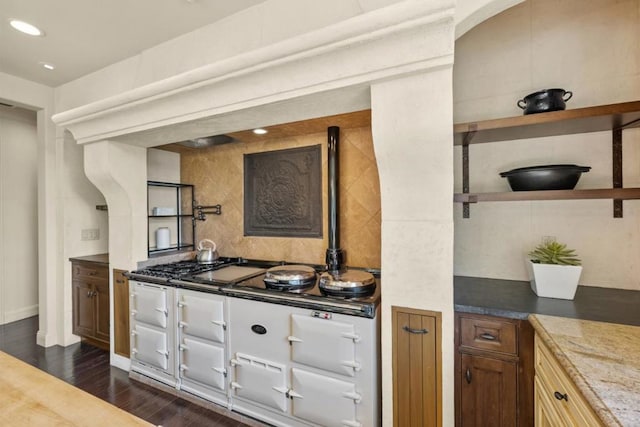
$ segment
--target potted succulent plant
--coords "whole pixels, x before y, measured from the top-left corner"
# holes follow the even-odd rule
[[[572,300],[575,295],[582,269],[581,262],[573,249],[568,249],[566,245],[553,240],[548,240],[537,246],[534,250],[529,253],[530,260],[529,263],[531,275],[531,288],[538,296]]]

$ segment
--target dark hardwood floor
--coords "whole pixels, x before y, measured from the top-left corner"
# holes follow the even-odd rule
[[[56,346],[45,348],[36,345],[36,335],[38,327],[38,316],[0,326],[0,350],[67,382],[93,395],[156,425],[167,427],[176,426],[195,427],[200,426],[223,427],[242,427],[246,425],[149,386],[130,379],[127,372],[110,365],[108,352],[84,343],[79,343],[66,347]]]

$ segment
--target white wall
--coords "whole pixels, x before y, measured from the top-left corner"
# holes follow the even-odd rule
[[[481,24],[457,40],[454,70],[454,123],[520,115],[515,102],[525,95],[544,88],[560,87],[574,92],[574,96],[566,105],[573,108],[639,100],[640,94],[640,0],[602,0],[590,2],[587,8],[582,0],[529,0]],[[576,249],[583,261],[584,269],[580,284],[640,290],[640,201],[624,201],[624,219],[613,219],[611,200],[592,201],[503,202],[471,205],[471,219],[461,219],[461,205],[455,204],[455,273],[461,275],[528,280],[525,265],[526,253],[545,236],[554,236]],[[508,184],[497,173],[517,167],[542,164],[569,163],[591,166],[592,170],[582,176],[577,188],[611,188],[611,136],[609,132],[596,133],[470,146],[470,191],[508,191]],[[640,132],[636,130],[624,131],[624,186],[640,186]],[[456,191],[461,191],[461,151],[458,147],[454,156]]]
[[[36,267],[38,258],[37,237],[37,121],[35,112],[19,108],[0,107],[0,324],[8,323],[38,314],[38,276]]]
[[[72,311],[71,263],[68,258],[107,253],[109,240],[108,211],[96,210],[96,205],[106,205],[105,198],[87,178],[82,168],[84,160],[84,148],[77,144],[70,132],[64,132],[58,135],[59,147],[59,154],[63,167],[59,169],[60,194],[63,228],[62,240],[63,252],[62,260],[64,284],[69,284],[61,287],[60,301],[58,306],[62,311],[62,317],[63,327],[60,334],[62,345],[68,345],[76,342],[80,339],[72,334]],[[82,240],[81,234],[84,229],[97,229],[99,233],[99,238],[95,240]]]
[[[147,149],[147,180],[172,183],[181,183],[180,170],[180,154],[156,149]],[[176,199],[176,190],[172,188],[156,187],[150,187],[148,190],[151,204],[148,209],[155,207],[169,207],[177,210]],[[177,244],[178,230],[178,225],[175,219],[156,219],[148,222],[149,238],[149,247],[156,247],[156,229],[160,227],[167,227],[170,231],[170,244],[173,245]]]
[[[176,183],[180,183],[180,155],[177,153],[155,149],[147,149],[147,180],[165,182]]]
[[[84,151],[82,146],[78,145],[69,132],[64,132],[64,148],[63,157],[64,165],[62,171],[61,189],[63,193],[62,199],[65,213],[65,230],[64,234],[65,250],[65,257],[92,255],[107,252],[108,244],[108,212],[96,209],[96,205],[106,205],[105,198],[100,192],[87,178],[83,170],[77,166],[82,166],[84,162]],[[81,240],[81,232],[85,229],[99,229],[99,240]],[[69,263],[67,273],[71,272]]]

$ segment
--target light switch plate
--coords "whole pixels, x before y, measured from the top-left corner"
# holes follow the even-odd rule
[[[99,229],[82,229],[81,232],[81,239],[82,241],[95,240],[99,240]]]

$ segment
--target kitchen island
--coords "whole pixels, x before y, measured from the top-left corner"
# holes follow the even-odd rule
[[[528,318],[535,330],[537,339],[541,339],[590,406],[600,419],[607,426],[640,426],[640,357],[640,327],[633,326],[533,314]]]
[[[0,352],[0,392],[2,396],[0,403],[0,424],[4,426],[96,426],[151,426],[151,424],[30,365],[19,360],[5,353]]]

